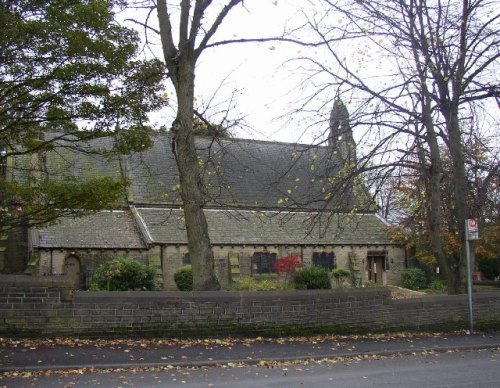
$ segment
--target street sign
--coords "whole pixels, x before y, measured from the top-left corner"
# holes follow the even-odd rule
[[[477,240],[478,238],[478,227],[477,220],[475,219],[468,219],[466,222],[466,228],[467,240]]]
[[[467,264],[467,277],[468,299],[469,312],[470,330],[470,334],[473,334],[473,314],[472,287],[471,266],[470,249],[470,245],[469,240],[478,240],[478,227],[476,219],[465,219],[466,238],[465,245]]]

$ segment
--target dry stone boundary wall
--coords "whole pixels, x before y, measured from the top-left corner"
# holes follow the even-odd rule
[[[98,292],[72,291],[59,279],[28,277],[0,276],[0,336],[175,336],[228,334],[303,333],[325,330],[347,333],[392,330],[417,330],[467,327],[468,312],[466,295],[450,296],[445,295],[416,298],[409,300],[391,300],[389,288],[337,290],[323,290],[256,292]],[[500,322],[500,300],[498,292],[474,294],[474,318],[477,323]]]

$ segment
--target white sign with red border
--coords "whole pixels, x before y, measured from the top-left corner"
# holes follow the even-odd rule
[[[466,232],[468,241],[469,240],[477,240],[478,238],[478,227],[477,220],[475,219],[468,219],[466,223],[467,228]]]

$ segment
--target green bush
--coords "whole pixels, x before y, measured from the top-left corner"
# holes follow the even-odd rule
[[[296,289],[330,289],[331,287],[328,269],[315,266],[311,267],[308,267],[298,270],[293,274],[294,284]]]
[[[493,280],[496,277],[500,276],[500,257],[495,258],[483,257],[477,257],[477,265],[478,269],[484,276],[487,279]]]
[[[441,291],[445,289],[445,286],[441,280],[437,278],[436,278],[432,280],[429,286],[430,289],[438,291]]]
[[[426,274],[424,270],[416,267],[407,268],[403,271],[402,275],[401,282],[402,287],[407,288],[413,290],[423,289],[427,287],[428,283]]]
[[[191,265],[186,265],[181,267],[175,271],[174,276],[174,280],[178,289],[181,291],[193,291],[193,274]]]
[[[266,279],[244,278],[234,280],[234,282],[227,287],[227,291],[271,291],[285,288],[274,279]]]
[[[155,279],[156,273],[155,268],[147,266],[136,260],[123,258],[118,258],[107,262],[98,267],[93,276],[90,290],[95,291],[116,291],[139,290],[154,290],[158,289],[158,285]]]
[[[336,283],[338,287],[342,287],[343,285],[344,279],[349,277],[351,273],[350,272],[349,270],[342,268],[337,268],[333,270],[332,269],[332,274],[336,281]]]

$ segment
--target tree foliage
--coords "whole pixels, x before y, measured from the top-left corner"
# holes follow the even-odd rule
[[[148,147],[148,112],[159,108],[166,103],[159,97],[162,90],[163,66],[159,60],[147,61],[136,59],[139,39],[137,33],[118,24],[114,12],[122,1],[93,0],[83,1],[61,0],[48,1],[30,0],[8,0],[0,3],[0,22],[2,33],[0,40],[0,152],[0,177],[3,188],[0,199],[0,222],[5,229],[22,221],[26,225],[44,223],[57,217],[56,206],[94,210],[112,204],[123,191],[123,182],[112,182],[108,180],[49,182],[44,171],[43,161],[45,152],[50,152],[61,146],[78,147],[82,140],[95,139],[113,133],[120,137],[116,151],[127,152]],[[14,157],[30,159],[39,172],[31,175],[25,185],[3,182],[4,177],[12,178],[12,174],[30,175],[25,171],[12,171],[9,160]],[[24,212],[13,217],[11,203],[25,203]]]
[[[480,231],[480,239],[474,244],[476,259],[478,270],[482,272],[487,279],[493,279],[500,276],[500,220],[497,219],[496,223],[484,226]]]

